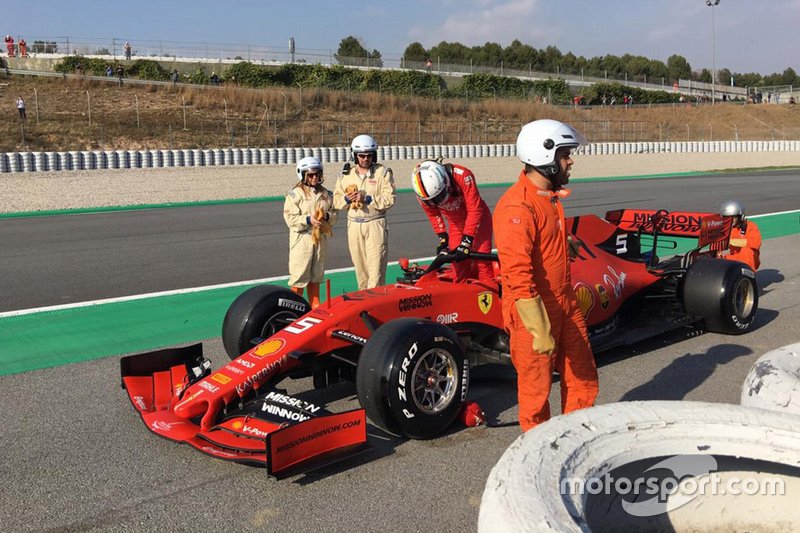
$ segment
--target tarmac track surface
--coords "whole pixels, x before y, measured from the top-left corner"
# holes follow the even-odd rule
[[[158,438],[145,429],[119,386],[118,357],[0,378],[0,422],[3,453],[0,469],[5,488],[0,493],[0,522],[7,531],[214,531],[235,529],[245,531],[474,531],[484,482],[492,466],[519,433],[519,427],[454,429],[446,435],[426,442],[389,439],[370,427],[374,449],[364,456],[313,473],[278,482],[267,478],[264,470],[211,459],[186,447]],[[600,354],[601,403],[640,399],[695,400],[738,403],[740,387],[752,363],[764,352],[796,341],[800,321],[800,267],[796,260],[800,235],[766,241],[762,250],[764,262],[758,276],[762,294],[755,330],[743,336],[732,337],[682,330],[635,346]],[[486,410],[492,422],[512,422],[517,418],[514,374],[507,369],[494,367],[474,371],[470,396]],[[653,195],[647,206],[626,193],[626,206],[707,209],[709,200],[701,201],[688,186],[672,188],[686,199],[683,205],[673,198]],[[305,398],[335,410],[356,406],[354,387],[341,384],[329,390],[308,392]],[[791,209],[775,203],[798,201],[785,194],[771,194],[766,204],[740,193],[755,213]],[[287,383],[290,394],[310,389],[308,380]],[[218,339],[206,341],[207,354],[224,353]],[[559,403],[556,384],[551,401],[555,412]],[[722,198],[733,196],[734,187],[717,194]]]
[[[3,259],[0,263],[0,312],[277,276],[286,274],[288,261],[288,231],[282,218],[282,202],[257,203],[140,210],[64,216],[0,219],[0,233],[3,237]],[[567,216],[590,213],[602,216],[606,211],[623,207],[693,211],[715,211],[726,198],[741,198],[750,215],[792,210],[800,207],[800,177],[796,171],[775,171],[600,182],[575,182],[565,203]],[[390,236],[389,258],[431,256],[437,240],[412,193],[399,194],[396,205],[387,213]],[[329,244],[328,269],[351,267],[344,220],[339,221]],[[507,187],[483,186],[482,193],[491,209]]]

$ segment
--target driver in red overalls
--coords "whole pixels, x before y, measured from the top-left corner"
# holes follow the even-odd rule
[[[422,207],[439,239],[436,251],[438,255],[452,249],[455,255],[453,266],[456,282],[472,277],[484,282],[494,282],[493,265],[488,261],[469,260],[470,251],[491,253],[492,223],[491,212],[479,192],[474,174],[466,167],[455,164],[442,164],[436,161],[428,160],[417,165],[412,174],[412,186]]]

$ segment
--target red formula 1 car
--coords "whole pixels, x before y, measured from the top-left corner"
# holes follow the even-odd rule
[[[266,285],[248,289],[232,303],[223,322],[222,340],[231,362],[213,372],[200,344],[121,358],[122,384],[148,428],[162,437],[188,444],[215,457],[267,466],[270,474],[280,477],[362,451],[366,445],[366,419],[393,435],[425,439],[439,434],[453,422],[466,401],[471,366],[484,363],[511,364],[501,310],[502,286],[471,280],[455,283],[446,264],[453,257],[443,254],[426,269],[400,262],[405,274],[395,284],[341,295],[312,310],[304,299],[284,288]],[[755,273],[742,263],[716,258],[728,243],[731,223],[714,214],[622,210],[607,213],[605,220],[591,214],[567,219],[569,231],[581,244],[579,256],[571,263],[573,282],[590,331],[594,351],[632,342],[686,324],[702,322],[708,330],[732,334],[747,332],[757,311],[758,295]],[[343,380],[354,380],[362,409],[335,414],[298,397],[289,396],[276,387],[284,378],[312,376],[315,389]],[[665,237],[691,237],[697,247],[660,262],[655,252],[663,248]],[[497,260],[493,254],[474,254],[479,260]],[[641,245],[644,234],[653,241],[644,252]]]

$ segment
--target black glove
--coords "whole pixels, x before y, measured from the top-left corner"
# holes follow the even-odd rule
[[[343,165],[343,167],[341,172],[343,176],[344,175],[348,174],[351,168],[351,163],[352,162],[348,161]]]
[[[439,238],[439,242],[436,248],[436,253],[437,255],[449,252],[448,251],[448,244],[449,238],[447,232],[443,232],[437,234]]]
[[[454,262],[462,261],[468,258],[473,241],[474,237],[468,235],[464,235],[461,242],[454,252],[455,253]]]

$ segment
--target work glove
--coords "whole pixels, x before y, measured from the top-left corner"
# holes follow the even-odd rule
[[[436,235],[440,238],[438,244],[436,248],[436,253],[437,255],[449,252],[448,251],[448,244],[449,238],[447,232],[443,232]]]
[[[535,352],[550,356],[555,352],[555,342],[551,333],[551,326],[547,312],[543,302],[540,296],[528,299],[519,299],[515,302],[517,311],[526,329],[533,337],[532,347]]]
[[[468,259],[470,251],[474,238],[474,237],[465,234],[462,238],[461,242],[454,252],[455,256],[453,260],[456,262],[462,261]]]
[[[567,237],[568,255],[569,259],[573,260],[577,258],[579,255],[581,247],[581,241],[575,237],[569,235]]]
[[[351,162],[349,161],[348,161],[343,165],[342,170],[341,172],[343,176],[349,173],[351,168]]]

